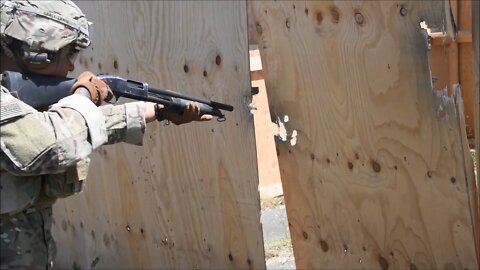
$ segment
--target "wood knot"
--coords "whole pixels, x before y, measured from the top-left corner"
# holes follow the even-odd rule
[[[389,266],[388,261],[382,256],[381,255],[378,259],[378,262],[382,270],[388,270]]]
[[[329,246],[327,242],[324,240],[320,240],[320,245],[323,252],[327,252],[329,250]]]
[[[354,16],[356,23],[360,25],[363,25],[364,21],[364,17],[362,13],[361,15],[361,13],[357,11]]]
[[[321,24],[323,20],[323,16],[321,11],[317,11],[316,13],[316,17],[315,15],[316,19],[317,25],[320,25]]]
[[[371,164],[372,168],[374,171],[374,172],[378,172],[377,173],[381,171],[381,167],[379,163],[374,160],[371,160]]]
[[[332,18],[332,22],[336,24],[337,23],[338,23],[340,19],[340,15],[338,9],[335,7],[333,5],[330,9],[330,13]]]
[[[257,22],[255,26],[256,26],[256,31],[258,34],[262,34],[263,33],[263,29],[261,25],[259,25],[261,24]]]

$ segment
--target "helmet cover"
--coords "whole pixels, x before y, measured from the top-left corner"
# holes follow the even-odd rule
[[[54,52],[58,51],[65,46],[71,44],[77,49],[85,48],[89,46],[91,42],[89,38],[89,27],[91,24],[79,8],[71,1],[31,1],[1,0],[0,9],[1,17],[0,38],[7,41],[10,37],[21,41],[25,43],[33,50],[45,50]]]

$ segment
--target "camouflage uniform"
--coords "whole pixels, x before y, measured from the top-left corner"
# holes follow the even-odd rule
[[[52,268],[55,254],[55,246],[51,235],[52,205],[57,198],[66,197],[81,191],[88,171],[89,156],[94,149],[104,144],[123,142],[141,145],[145,127],[145,102],[135,102],[117,106],[109,105],[97,107],[86,97],[76,94],[64,98],[44,112],[40,112],[12,96],[3,86],[0,92],[0,146],[1,150],[0,155],[0,263],[1,269],[14,268]],[[19,18],[13,15],[6,21],[4,6],[12,3],[2,1],[2,18],[1,35],[15,36],[22,41],[36,33],[27,33],[22,37],[18,36],[21,31],[19,27],[27,26],[27,31],[36,31],[42,27],[46,29],[56,29],[47,25],[46,12],[40,16],[40,24],[35,23],[39,17],[37,13],[31,13],[30,6],[22,7],[29,15]],[[51,35],[58,35],[55,42],[45,38],[47,45],[53,52],[65,45],[72,43],[74,35],[59,23],[55,23],[57,30]],[[88,36],[83,40],[82,31],[77,31],[75,35],[80,41],[77,45],[89,46]],[[38,40],[31,40],[31,46],[35,46]],[[57,20],[62,20],[58,15],[52,15]],[[16,9],[21,13],[23,9]]]

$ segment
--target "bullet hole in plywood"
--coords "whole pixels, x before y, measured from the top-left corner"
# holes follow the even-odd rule
[[[233,262],[234,258],[232,254],[230,252],[228,255],[229,260]]]
[[[456,182],[456,178],[455,177],[451,177],[450,180],[452,184],[455,184]]]
[[[183,67],[184,72],[187,73],[189,72],[189,67],[186,63]]]
[[[203,76],[206,77],[208,76],[208,74],[206,70],[203,71]]]
[[[307,16],[308,16],[309,12],[309,9],[307,8],[306,7],[304,11]]]
[[[295,130],[293,130],[290,137],[291,138],[290,141],[291,146],[295,146],[297,143],[297,131]]]
[[[115,70],[118,70],[119,66],[118,61],[115,59],[113,63],[113,66]]]
[[[219,66],[221,64],[222,60],[221,56],[219,55],[217,55],[215,59],[216,66],[217,64]]]
[[[418,270],[418,269],[415,264],[411,263],[410,262],[410,267],[409,265],[410,270]]]
[[[352,162],[350,161],[348,161],[347,165],[349,169],[349,170],[353,170],[354,166]]]
[[[303,238],[306,240],[309,238],[308,233],[304,231],[302,233]]]

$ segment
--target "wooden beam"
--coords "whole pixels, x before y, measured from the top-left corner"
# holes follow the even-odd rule
[[[471,31],[466,30],[462,30],[457,32],[456,40],[442,33],[431,33],[430,36],[432,37],[432,41],[431,45],[434,46],[445,46],[449,45],[453,42],[462,43],[471,43],[472,41],[472,35]]]
[[[413,269],[473,268],[477,267],[469,184],[471,180],[465,158],[466,152],[455,102],[445,94],[432,89],[427,56],[427,44],[418,24],[423,19],[433,28],[441,29],[449,23],[450,11],[447,1],[411,1],[404,3],[388,1],[252,1],[253,7],[263,68],[272,114],[290,116],[285,126],[290,139],[285,143],[277,143],[286,207],[297,268],[310,269]]]
[[[191,95],[232,104],[236,110],[226,114],[226,122],[211,121],[180,126],[152,123],[147,126],[143,147],[128,145],[105,146],[94,154],[85,191],[81,194],[62,200],[55,205],[55,220],[54,233],[58,247],[57,267],[63,269],[81,268],[110,269],[264,269],[265,264],[260,216],[260,206],[253,120],[244,99],[252,94],[249,77],[246,3],[242,1],[228,2],[210,1],[77,1],[79,5],[93,23],[93,46],[83,53],[76,72],[88,69],[96,73],[112,73],[138,80],[147,81],[150,85],[172,89]]]

